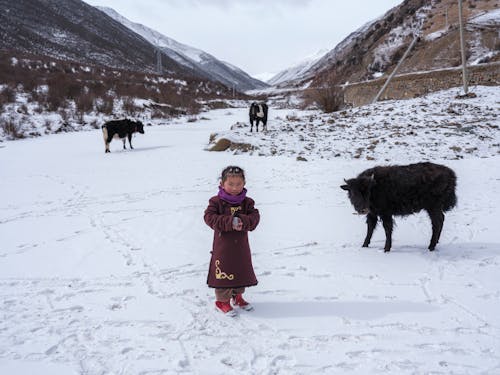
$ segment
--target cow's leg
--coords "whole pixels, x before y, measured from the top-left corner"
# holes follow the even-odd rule
[[[392,240],[393,222],[392,215],[381,215],[381,217],[386,236],[386,239],[384,249],[385,252],[389,252],[392,246]]]
[[[110,144],[113,138],[112,136],[108,135],[107,142],[106,140],[107,146],[107,152],[110,152],[109,147]]]
[[[372,236],[374,230],[377,224],[378,218],[377,216],[371,213],[369,213],[366,218],[367,228],[367,233],[363,244],[362,247],[368,247],[370,243]]]
[[[109,153],[110,152],[109,147],[109,143],[110,141],[108,136],[108,132],[106,127],[103,127],[102,129],[103,133],[103,137],[105,145],[105,153]]]
[[[254,120],[252,119],[250,119],[251,127],[250,132],[254,132],[253,131]]]
[[[132,135],[131,133],[128,134],[128,138],[129,144],[131,149],[133,149],[133,147],[131,143]]]
[[[428,248],[431,252],[432,251],[434,250],[437,243],[438,243],[439,239],[442,229],[444,221],[444,215],[441,210],[437,209],[433,209],[435,210],[428,210],[428,213],[431,220],[432,226],[432,235],[430,243]]]
[[[257,117],[256,122],[256,132],[258,132],[258,130],[260,119],[261,118]]]
[[[126,137],[125,137],[122,139],[123,143],[123,149],[126,150]]]

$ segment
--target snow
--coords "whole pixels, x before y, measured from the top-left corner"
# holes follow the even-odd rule
[[[96,6],[96,8],[107,14],[109,16],[140,35],[153,44],[159,47],[165,47],[185,56],[198,63],[203,62],[203,55],[207,54],[200,50],[178,42],[156,31],[141,24],[132,22],[111,8],[107,7]],[[176,61],[184,65],[187,63],[185,60],[177,58]],[[170,57],[175,58],[175,55],[170,55]]]
[[[425,36],[425,40],[428,41],[433,41],[440,38],[441,37],[447,33],[448,29],[449,28],[444,28],[439,30],[438,30]]]
[[[470,24],[476,25],[491,26],[496,27],[500,26],[500,9],[496,9],[483,13],[482,13],[474,17],[467,22]]]
[[[348,159],[357,158],[387,162],[407,159],[409,152],[414,160],[453,159],[476,157],[490,157],[500,154],[500,133],[499,108],[500,86],[490,87],[479,87],[470,88],[478,97],[471,99],[455,99],[461,92],[459,88],[436,92],[425,97],[402,101],[388,100],[331,114],[320,114],[315,111],[290,111],[284,112],[274,111],[268,124],[268,132],[249,135],[246,123],[237,122],[228,130],[215,133],[213,144],[222,138],[228,139],[237,145],[241,144],[252,145],[246,150],[257,155],[284,155],[296,157],[304,157],[311,160],[343,158]]]
[[[328,50],[322,49],[313,54],[307,56],[299,62],[295,63],[291,67],[284,70],[278,73],[265,82],[276,86],[282,83],[299,79],[301,77],[328,52]]]
[[[313,149],[309,162],[299,162],[286,154],[273,156],[205,152],[210,134],[226,132],[233,124],[247,120],[248,108],[208,111],[200,121],[173,120],[166,126],[146,127],[146,134],[133,137],[134,150],[121,150],[121,142],[112,141],[110,154],[105,154],[100,130],[54,135],[0,143],[0,208],[0,373],[5,374],[249,374],[376,373],[491,374],[500,372],[500,284],[500,242],[495,225],[500,207],[500,156],[489,152],[451,160],[446,153],[429,153],[433,161],[452,167],[458,176],[458,207],[447,214],[442,235],[435,253],[427,250],[431,231],[429,219],[422,213],[397,220],[391,253],[383,253],[384,236],[381,226],[376,229],[370,248],[360,248],[366,230],[363,217],[354,214],[340,183],[365,169],[384,162],[347,157],[321,159]],[[256,309],[228,319],[213,310],[213,292],[205,284],[213,233],[201,219],[209,198],[216,193],[218,172],[229,163],[246,168],[248,195],[254,198],[262,216],[258,229],[249,234],[258,284],[244,294]],[[482,114],[491,125],[498,125],[498,117],[488,117],[490,112],[498,114],[498,88],[477,88],[478,100],[447,100],[454,110],[463,111],[455,119],[466,123]],[[417,102],[397,101],[360,108],[366,123],[378,122],[384,113],[404,112]],[[403,164],[422,159],[410,146],[398,145],[398,153],[382,142],[378,146],[392,164]],[[270,106],[270,129],[278,117],[303,120],[322,115],[315,111],[281,110]],[[444,93],[427,99],[427,116],[418,121],[441,122]],[[356,148],[365,130],[357,123],[345,128],[344,148]],[[455,145],[455,139],[431,126],[426,137],[435,137],[443,149]],[[480,151],[494,141],[476,139],[476,145]],[[400,139],[412,145],[415,138],[409,134]],[[386,120],[397,127],[401,117]],[[295,134],[281,140],[293,144]],[[498,127],[489,134],[498,139]],[[467,105],[480,109],[467,111]]]

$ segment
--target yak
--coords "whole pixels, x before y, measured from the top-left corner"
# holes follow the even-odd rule
[[[367,215],[367,233],[362,246],[368,247],[379,217],[382,221],[386,237],[384,251],[389,252],[392,245],[393,215],[400,216],[406,216],[424,210],[428,212],[432,225],[432,235],[428,249],[432,252],[438,243],[444,222],[444,213],[455,207],[457,200],[455,192],[456,184],[456,176],[453,170],[445,166],[427,162],[401,166],[378,166],[364,171],[355,178],[344,180],[345,184],[340,187],[347,191],[350,201],[358,213]]]
[[[259,103],[253,102],[250,107],[249,114],[249,118],[251,126],[251,133],[253,130],[254,121],[256,121],[256,131],[258,132],[259,121],[263,122],[262,131],[267,130],[268,107],[266,103]]]
[[[129,144],[131,149],[134,149],[131,143],[132,135],[133,133],[138,132],[144,135],[144,124],[140,121],[135,121],[127,119],[120,120],[115,120],[109,121],[102,125],[103,136],[105,144],[105,153],[110,153],[109,145],[113,138],[117,138],[122,139],[123,143],[123,148],[126,149],[126,140],[128,137]]]

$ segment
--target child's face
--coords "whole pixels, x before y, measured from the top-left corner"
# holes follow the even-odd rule
[[[244,187],[245,183],[244,179],[240,176],[228,176],[224,182],[222,184],[223,189],[229,194],[232,195],[237,195],[241,193]]]

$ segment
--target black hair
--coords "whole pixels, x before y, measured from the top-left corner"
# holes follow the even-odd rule
[[[225,168],[224,168],[221,174],[221,182],[224,183],[228,176],[239,176],[243,178],[244,181],[245,179],[245,173],[243,169],[237,166],[229,166]]]

